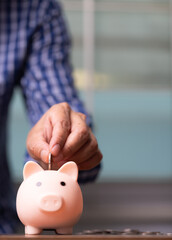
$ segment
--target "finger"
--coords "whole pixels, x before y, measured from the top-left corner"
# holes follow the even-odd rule
[[[61,166],[67,162],[68,161],[62,161],[64,160],[57,162],[57,161],[52,163],[52,169],[54,170],[58,170]]]
[[[79,170],[89,170],[97,166],[100,162],[102,158],[103,157],[101,152],[98,150],[97,153],[86,161],[79,164],[78,165]]]
[[[67,160],[72,160],[76,162],[78,164],[79,164],[86,161],[86,160],[90,158],[96,153],[97,153],[98,149],[98,144],[96,138],[92,132],[90,133],[91,139],[84,145],[69,159]]]
[[[68,104],[64,103],[60,104],[58,104],[52,107],[51,112],[49,117],[49,121],[51,121],[52,127],[52,136],[50,142],[50,150],[52,153],[52,155],[56,156],[63,147],[70,132],[70,125],[71,127],[70,120],[70,112],[71,110]]]
[[[33,131],[35,130],[33,128],[28,135],[26,145],[27,145],[27,149],[31,157],[36,160],[41,160],[45,162],[46,163],[48,163],[49,145],[45,140],[44,136],[40,134],[36,134],[38,133]]]
[[[90,140],[90,131],[85,121],[85,119],[83,119],[83,114],[77,113],[73,111],[71,111],[71,132],[68,137],[65,144],[62,152],[63,152],[64,159],[68,159],[72,156],[84,145]]]
[[[46,118],[45,121],[44,127],[43,131],[44,131],[43,135],[46,142],[49,144],[52,137],[52,130],[53,130],[51,122]]]

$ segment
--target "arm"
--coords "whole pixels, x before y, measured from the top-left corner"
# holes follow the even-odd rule
[[[97,166],[96,168],[88,172],[80,173],[84,176],[89,175],[93,178],[97,175],[99,167],[98,165],[102,157],[95,137],[89,127],[91,124],[90,118],[78,97],[73,81],[71,69],[69,62],[70,41],[60,7],[55,1],[50,1],[49,7],[46,11],[45,17],[35,30],[30,43],[25,74],[21,82],[26,101],[28,111],[31,122],[33,126],[28,136],[27,143],[27,147],[28,151],[33,158],[47,163],[49,150],[53,154],[54,168],[58,168],[60,165],[69,160],[75,161],[78,165],[80,170],[89,170]]]

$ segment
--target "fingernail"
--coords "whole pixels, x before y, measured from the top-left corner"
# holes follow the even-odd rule
[[[41,153],[41,155],[40,156],[42,161],[47,163],[48,161],[48,152],[46,150],[42,150]]]
[[[61,145],[58,144],[54,145],[54,146],[51,151],[52,155],[58,155],[58,154],[60,150],[60,146]]]

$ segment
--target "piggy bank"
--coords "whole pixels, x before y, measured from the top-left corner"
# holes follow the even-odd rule
[[[61,167],[58,171],[52,170],[43,170],[43,168],[35,162],[30,161],[25,164],[23,171],[24,180],[20,186],[17,193],[16,206],[18,216],[21,221],[25,226],[25,234],[40,234],[43,229],[54,229],[56,233],[63,234],[72,234],[74,224],[78,221],[82,213],[83,207],[83,202],[82,193],[80,189],[78,182],[77,184],[78,170],[77,165],[73,162],[68,162]]]

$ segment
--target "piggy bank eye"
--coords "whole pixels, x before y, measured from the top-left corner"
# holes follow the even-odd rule
[[[65,186],[67,184],[63,181],[62,181],[59,183],[63,186]]]
[[[37,181],[36,186],[38,186],[38,187],[42,185],[42,183],[40,182],[38,182]]]

